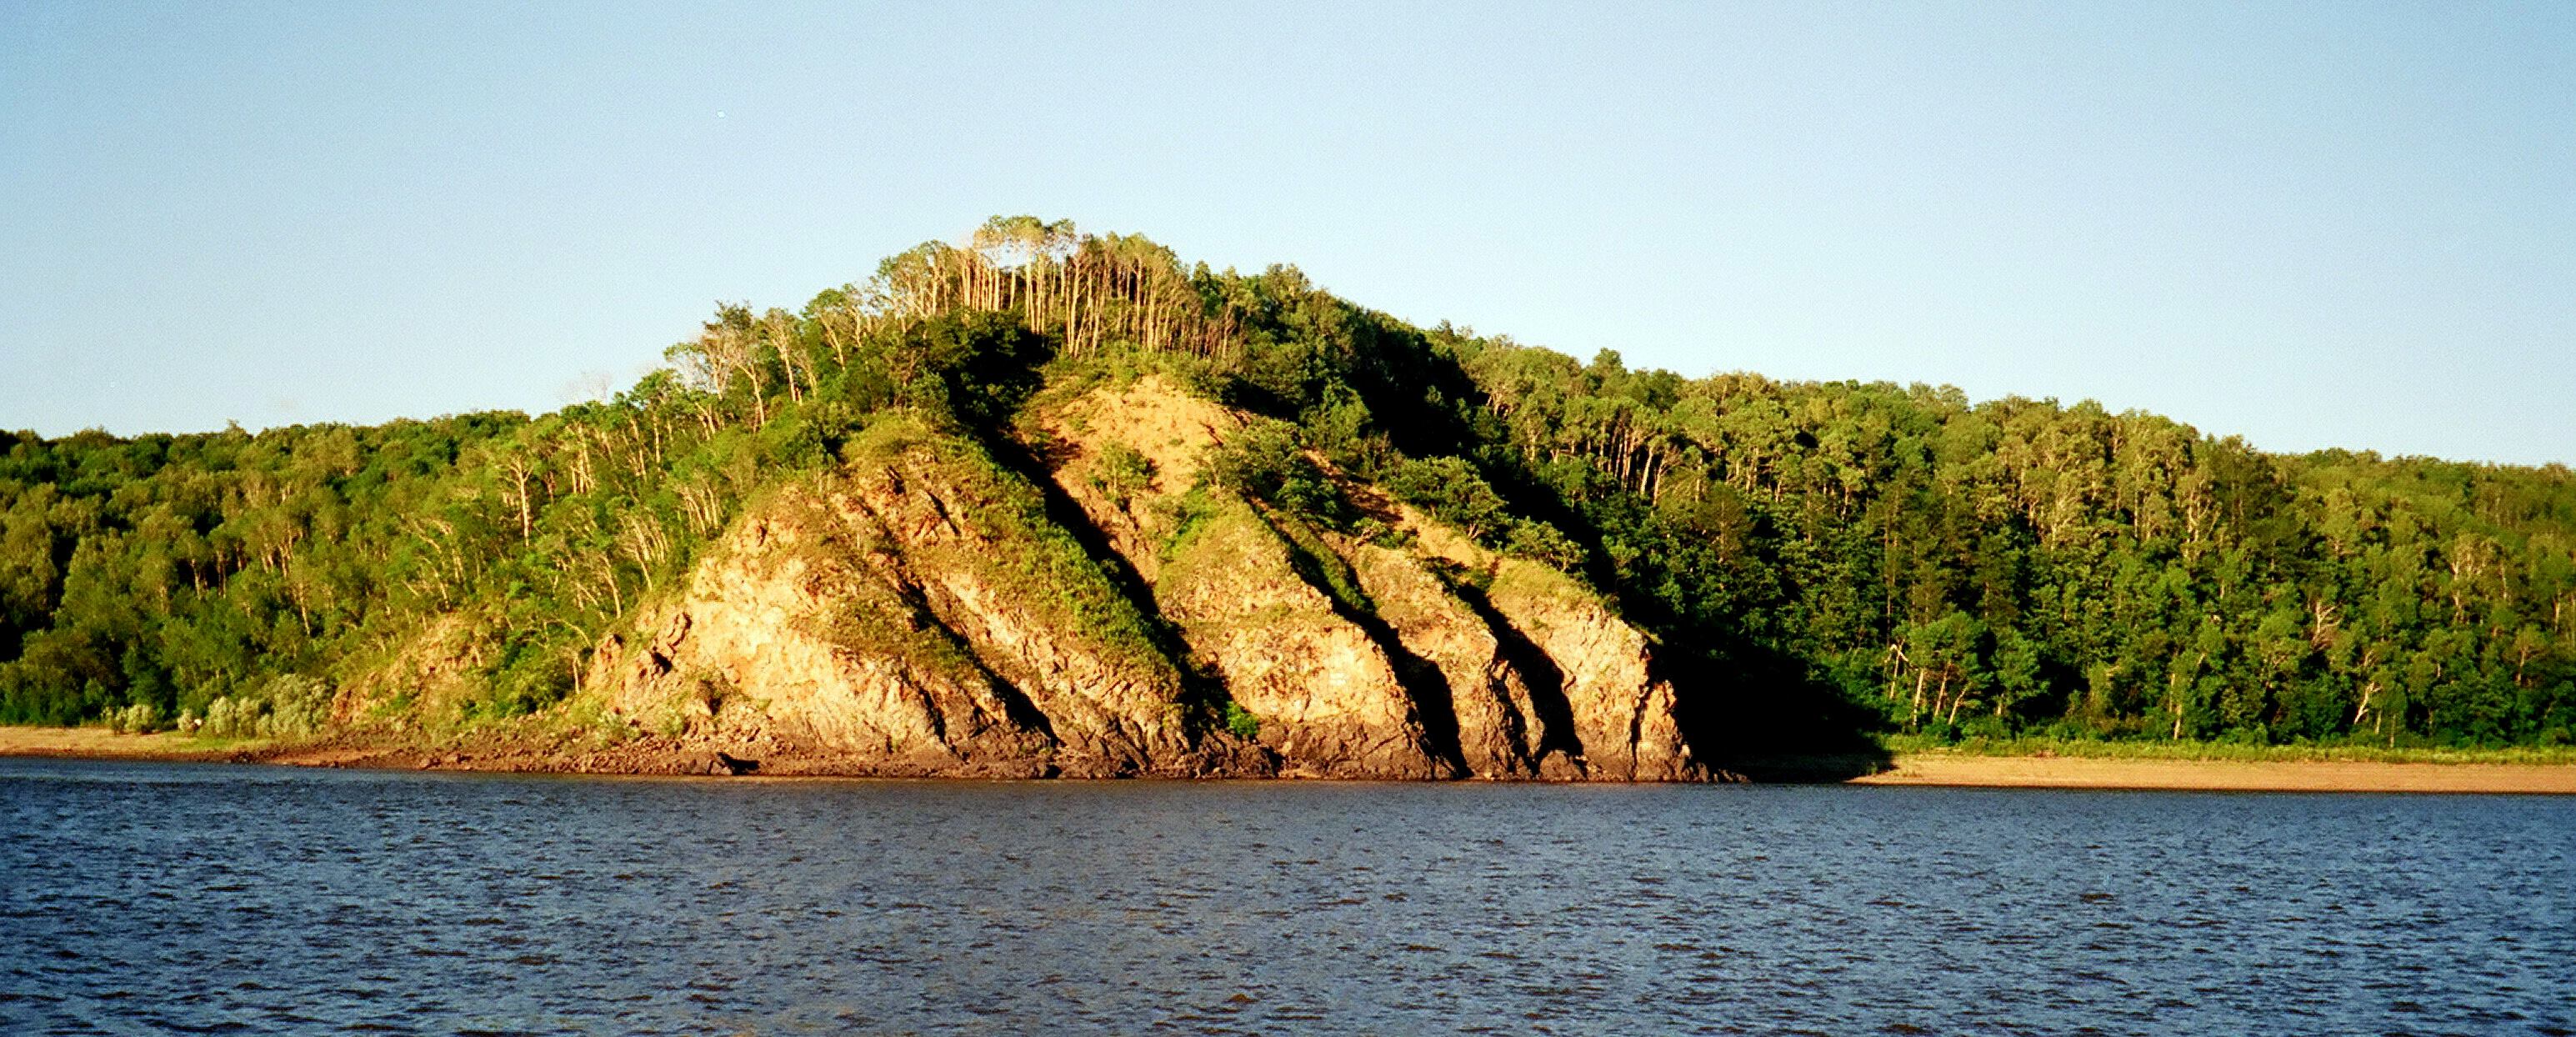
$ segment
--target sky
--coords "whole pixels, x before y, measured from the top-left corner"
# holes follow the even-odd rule
[[[924,239],[958,240],[989,214],[1023,213],[1151,237],[1216,268],[1292,264],[1343,297],[1418,323],[1450,322],[1583,356],[1616,349],[1632,367],[1959,386],[1977,400],[2013,395],[2154,411],[2276,451],[2343,447],[2520,464],[2576,463],[2576,3],[1938,3],[1263,5],[70,3],[0,2],[0,428],[133,434],[553,407],[631,382],[726,299],[793,308]]]

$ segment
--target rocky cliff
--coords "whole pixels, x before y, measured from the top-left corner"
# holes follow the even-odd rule
[[[697,564],[687,587],[595,653],[587,694],[641,729],[779,772],[1016,776],[1271,775],[1401,779],[1697,780],[1707,777],[1675,722],[1673,690],[1656,675],[1652,644],[1577,580],[1533,562],[1494,555],[1361,484],[1344,487],[1374,519],[1372,538],[1320,529],[1199,477],[1210,453],[1245,428],[1245,417],[1149,376],[1048,401],[1027,416],[1006,462],[970,436],[899,417],[882,419],[848,449],[840,472],[783,486],[750,508]]]

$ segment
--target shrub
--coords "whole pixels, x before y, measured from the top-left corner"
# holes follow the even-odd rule
[[[899,399],[929,410],[947,413],[970,425],[992,426],[1001,423],[1039,386],[1040,368],[1052,354],[1052,344],[1005,314],[990,312],[949,312],[907,330],[887,346],[885,358]]]
[[[1155,467],[1149,458],[1122,443],[1111,443],[1103,449],[1100,461],[1089,481],[1092,487],[1119,508],[1125,509],[1136,496],[1150,489],[1155,474]]]
[[[1305,454],[1294,426],[1276,420],[1256,418],[1210,454],[1201,477],[1211,485],[1240,492],[1247,497],[1331,529],[1346,530],[1358,516],[1337,485]]]
[[[132,704],[122,709],[110,711],[106,714],[110,728],[121,733],[148,733],[159,729],[163,719],[157,706],[147,702]]]
[[[1584,558],[1584,550],[1550,524],[1532,520],[1521,520],[1513,523],[1503,548],[1505,552],[1562,570],[1570,570],[1579,566]]]
[[[1990,715],[1981,715],[1963,720],[1959,726],[1959,734],[1961,738],[1999,741],[2010,738],[2012,734],[2010,726],[2004,719]]]
[[[212,738],[241,738],[255,735],[260,715],[258,703],[221,696],[209,702],[201,730],[202,736]]]
[[[320,732],[329,720],[332,691],[327,684],[315,678],[289,674],[272,679],[263,690],[268,702],[268,715],[259,725],[260,733],[270,737],[306,737]]]
[[[1260,724],[1257,716],[1246,710],[1238,703],[1227,701],[1225,712],[1225,719],[1227,730],[1239,738],[1249,741],[1257,738]]]
[[[1459,457],[1445,457],[1428,460],[1408,460],[1396,466],[1385,482],[1387,489],[1403,501],[1420,508],[1442,522],[1458,527],[1470,537],[1482,543],[1512,527],[1506,504],[1474,467]]]
[[[530,714],[560,701],[572,688],[571,674],[565,663],[539,646],[526,645],[491,678],[488,697],[468,708],[468,714],[496,719],[503,719]]]

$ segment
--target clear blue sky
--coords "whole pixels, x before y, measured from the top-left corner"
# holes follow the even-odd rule
[[[1423,323],[1446,319],[1584,356],[1611,347],[1641,367],[1957,384],[1978,399],[2014,394],[2155,410],[2278,451],[2340,446],[2522,463],[2576,462],[2576,4],[1772,4],[1182,7],[538,4],[118,4],[7,0],[0,26],[0,428],[180,431],[558,405],[604,376],[621,385],[726,298],[795,307],[820,288],[866,276],[880,256],[1009,211],[1146,234],[1219,267],[1291,262],[1350,299]]]

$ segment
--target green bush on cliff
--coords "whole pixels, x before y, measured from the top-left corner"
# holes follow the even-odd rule
[[[1251,499],[1330,529],[1347,530],[1358,516],[1339,486],[1307,455],[1296,426],[1274,419],[1254,418],[1229,436],[1204,459],[1201,477],[1209,485],[1238,492]]]
[[[1102,447],[1099,461],[1089,480],[1093,489],[1119,509],[1126,509],[1134,499],[1151,488],[1155,474],[1153,462],[1141,453],[1123,443],[1112,442]]]
[[[1265,521],[1269,531],[1279,537],[1288,554],[1292,566],[1308,584],[1324,592],[1341,611],[1352,615],[1372,615],[1375,609],[1350,563],[1322,537],[1316,529],[1298,516],[1292,514]]]
[[[1257,739],[1260,728],[1259,718],[1236,702],[1230,700],[1225,703],[1224,721],[1227,730],[1237,737],[1249,741]]]
[[[1434,518],[1465,532],[1472,540],[1484,541],[1510,528],[1513,516],[1507,503],[1472,465],[1460,457],[1450,456],[1427,459],[1406,460],[1391,468],[1383,484],[1399,499],[1420,508]]]

